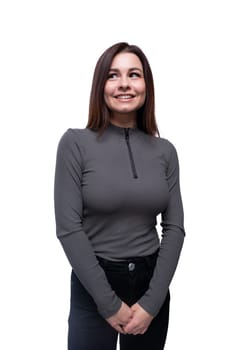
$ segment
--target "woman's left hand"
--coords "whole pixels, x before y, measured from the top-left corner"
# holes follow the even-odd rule
[[[150,324],[154,317],[151,315],[146,311],[137,303],[136,303],[130,307],[133,312],[133,315],[131,319],[127,325],[123,327],[124,331],[128,334],[134,334],[132,335],[140,334],[144,334],[147,330]]]

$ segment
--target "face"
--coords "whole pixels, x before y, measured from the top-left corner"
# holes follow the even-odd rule
[[[146,95],[146,87],[144,78],[143,69],[141,62],[137,55],[130,53],[118,53],[114,58],[111,64],[107,80],[105,85],[104,92],[104,96],[105,102],[108,107],[111,110],[113,118],[120,114],[125,114],[131,116],[136,117],[136,111],[144,104]]]

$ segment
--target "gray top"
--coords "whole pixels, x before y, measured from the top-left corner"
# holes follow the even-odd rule
[[[183,206],[180,192],[178,156],[174,145],[166,139],[149,135],[137,127],[131,128],[124,128],[110,123],[101,138],[97,138],[98,133],[88,128],[82,129],[68,129],[62,136],[58,144],[55,173],[54,194],[56,229],[56,233],[63,247],[71,266],[83,285],[95,301],[99,312],[104,318],[108,318],[118,311],[121,305],[121,300],[111,288],[104,271],[97,260],[96,255],[112,260],[123,259],[129,257],[150,255],[160,248],[156,266],[148,290],[137,302],[150,314],[156,316],[165,298],[178,262],[184,239],[185,233],[183,222]],[[156,216],[161,213],[162,240],[160,241],[156,228]]]

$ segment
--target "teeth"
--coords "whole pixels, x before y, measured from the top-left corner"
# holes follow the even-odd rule
[[[117,96],[118,99],[129,99],[133,97],[134,96],[128,95],[120,95],[122,96]]]

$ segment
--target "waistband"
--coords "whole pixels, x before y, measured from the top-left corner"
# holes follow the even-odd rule
[[[124,267],[128,268],[129,264],[133,263],[134,264],[140,265],[142,264],[146,264],[149,266],[154,266],[158,255],[159,249],[158,249],[152,254],[147,256],[137,257],[130,257],[123,259],[125,260],[115,261],[109,260],[99,256],[96,256],[101,266],[105,267],[112,266],[121,267],[125,268]]]

